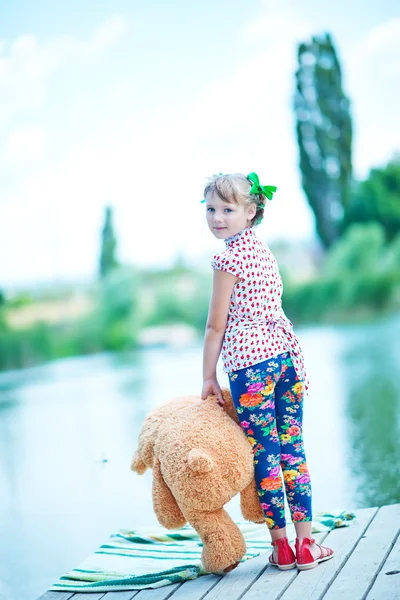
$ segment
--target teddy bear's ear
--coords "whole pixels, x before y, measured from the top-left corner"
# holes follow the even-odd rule
[[[134,455],[131,464],[131,470],[139,474],[143,474],[147,469],[147,467],[143,461],[140,454],[139,450],[137,450]]]

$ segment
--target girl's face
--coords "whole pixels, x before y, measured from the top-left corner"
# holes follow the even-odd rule
[[[232,236],[240,232],[251,224],[251,222],[256,213],[256,207],[255,203],[248,205],[236,204],[224,202],[217,194],[208,194],[206,198],[206,206],[207,222],[210,230],[217,239],[224,239]]]

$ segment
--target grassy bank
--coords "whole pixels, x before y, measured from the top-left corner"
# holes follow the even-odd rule
[[[128,267],[119,267],[103,280],[82,290],[79,302],[68,301],[64,294],[50,299],[34,300],[25,294],[22,300],[4,301],[0,309],[0,370],[19,368],[62,357],[106,351],[120,351],[138,347],[140,333],[150,327],[183,324],[193,329],[201,339],[206,321],[211,291],[211,273],[209,267],[203,271],[180,266],[168,270],[152,271],[141,271]],[[283,308],[294,324],[343,323],[369,319],[400,310],[400,236],[386,244],[382,228],[376,224],[354,225],[324,257],[315,275],[306,281],[295,280],[282,268],[282,275],[284,283]]]

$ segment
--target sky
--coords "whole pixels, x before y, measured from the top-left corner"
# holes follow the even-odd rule
[[[344,90],[350,98],[354,129],[353,158],[355,176],[365,177],[371,167],[383,165],[400,149],[398,109],[400,65],[400,9],[394,0],[366,2],[337,0],[334,6],[314,0],[272,2],[268,0],[207,0],[201,2],[173,1],[101,0],[95,2],[27,0],[0,1],[0,287],[47,282],[96,279],[105,205],[113,206],[119,261],[140,266],[167,266],[180,256],[193,263],[211,260],[213,254],[224,248],[206,228],[204,205],[200,203],[207,177],[217,172],[258,172],[262,184],[279,187],[257,233],[269,242],[314,239],[314,218],[301,188],[293,108],[297,43],[322,32],[330,31],[342,64]]]

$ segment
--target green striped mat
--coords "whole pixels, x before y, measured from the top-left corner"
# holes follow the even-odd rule
[[[173,583],[182,582],[206,574],[201,562],[202,541],[192,526],[187,525],[180,530],[167,530],[161,526],[145,527],[134,530],[122,529],[111,536],[107,543],[101,546],[77,568],[63,576],[50,589],[54,591],[90,592],[91,591],[136,590],[161,587]],[[272,546],[266,525],[239,521],[237,524],[246,540],[247,550],[242,562],[271,550]],[[316,533],[348,525],[357,516],[352,512],[344,511],[336,515],[328,513],[315,513],[311,532]],[[295,532],[293,524],[289,523],[287,527],[287,534],[290,541],[295,541]]]

